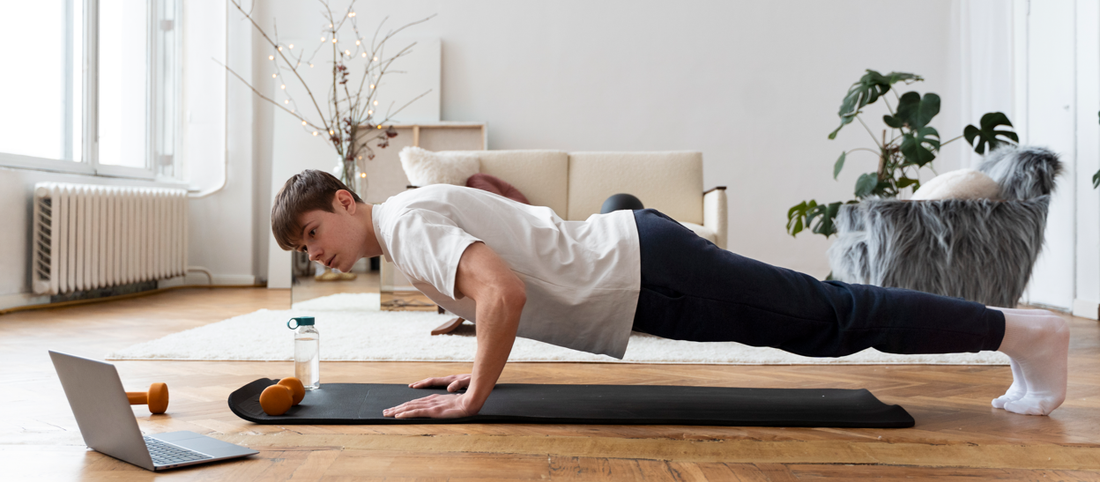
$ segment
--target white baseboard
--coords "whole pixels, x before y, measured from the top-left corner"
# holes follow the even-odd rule
[[[210,285],[255,285],[258,279],[252,275],[224,275],[214,274],[212,280],[204,272],[194,271],[185,275],[158,281],[157,288],[166,288],[185,285],[197,286]]]
[[[0,295],[0,310],[32,305],[42,305],[50,303],[51,295],[40,296],[28,293],[15,293],[17,294]],[[167,288],[176,286],[189,285],[201,286],[210,284],[209,278],[201,272],[191,272],[186,275],[157,281],[157,288]],[[257,281],[256,275],[213,275],[214,285],[254,285]]]
[[[1075,316],[1096,320],[1100,319],[1100,303],[1094,301],[1088,300],[1074,299],[1072,313]]]
[[[42,296],[25,293],[15,293],[17,294],[0,295],[0,310],[31,305],[36,305],[49,303],[50,299],[50,296]]]

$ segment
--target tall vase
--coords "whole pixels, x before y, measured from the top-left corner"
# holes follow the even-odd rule
[[[331,173],[339,179],[361,198],[365,200],[367,185],[367,178],[358,161],[351,163],[350,168],[352,169],[345,170],[344,162],[342,158],[338,158],[337,163]]]

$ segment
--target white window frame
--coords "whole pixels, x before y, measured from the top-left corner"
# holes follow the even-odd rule
[[[65,32],[72,33],[71,22],[77,21],[72,14],[72,4],[83,1],[83,48],[82,73],[66,70],[67,79],[63,83],[71,93],[71,82],[82,81],[82,141],[80,146],[72,146],[72,135],[62,135],[62,154],[69,158],[74,149],[81,149],[81,162],[0,152],[0,166],[32,170],[148,180],[182,185],[180,156],[174,155],[173,176],[159,175],[155,164],[158,160],[156,134],[158,122],[155,110],[160,104],[159,75],[174,76],[175,93],[172,102],[176,110],[170,121],[174,133],[172,151],[176,155],[180,149],[180,131],[179,112],[181,89],[180,69],[182,53],[179,23],[182,18],[182,0],[150,0],[146,27],[152,48],[148,51],[147,63],[151,70],[146,77],[146,93],[147,97],[145,131],[146,147],[144,168],[100,164],[98,153],[98,46],[99,0],[69,0],[64,10]],[[158,58],[161,39],[159,30],[165,27],[171,28],[176,36],[167,72],[161,69],[163,58]],[[71,131],[73,124],[72,98],[66,104],[70,106],[60,128]],[[160,12],[165,3],[175,10],[172,22],[162,24]],[[63,57],[70,59],[77,54],[69,38],[65,43]]]

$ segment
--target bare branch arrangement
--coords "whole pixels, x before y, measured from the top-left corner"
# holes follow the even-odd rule
[[[314,48],[280,42],[276,23],[270,35],[260,26],[250,10],[246,11],[239,0],[230,1],[251,23],[273,50],[268,57],[275,67],[271,77],[277,80],[286,98],[281,103],[265,95],[226,65],[228,71],[244,83],[259,97],[300,120],[303,130],[315,136],[326,135],[342,162],[342,181],[354,189],[357,174],[366,177],[358,162],[375,158],[371,143],[377,148],[386,148],[398,132],[388,123],[399,113],[412,103],[428,94],[430,89],[395,109],[392,101],[383,116],[378,113],[377,93],[381,82],[387,73],[400,73],[389,69],[394,61],[411,53],[415,41],[387,57],[385,52],[387,43],[399,32],[430,19],[435,15],[406,24],[379,37],[387,18],[381,21],[368,45],[358,27],[354,0],[343,13],[335,14],[327,0],[319,0],[327,27],[321,28],[320,41]],[[331,65],[332,79],[322,103],[301,75],[301,69],[314,68],[314,61],[323,50],[331,50]],[[294,79],[304,88],[310,100],[306,108],[314,110],[318,121],[311,120],[286,91],[286,78]],[[362,71],[356,82],[351,72]]]

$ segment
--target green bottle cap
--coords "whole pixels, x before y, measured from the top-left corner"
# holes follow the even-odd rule
[[[291,318],[287,323],[288,328],[295,329],[300,326],[307,325],[314,325],[315,321],[314,317],[297,317],[295,318]],[[296,326],[291,326],[292,321]]]

